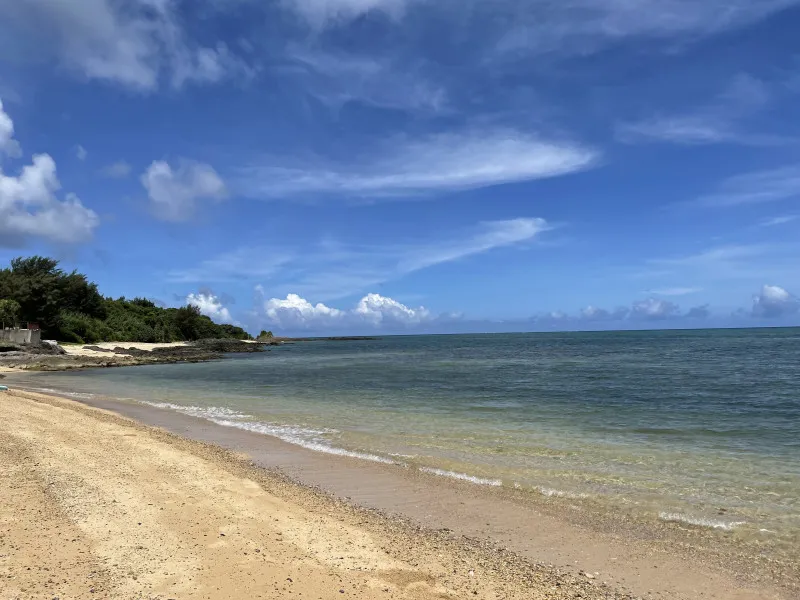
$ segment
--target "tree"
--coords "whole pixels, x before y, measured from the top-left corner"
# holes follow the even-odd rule
[[[188,305],[179,308],[175,311],[174,320],[176,326],[183,339],[191,341],[199,339],[201,330],[201,314],[199,308],[194,305]]]
[[[0,299],[0,327],[13,326],[18,322],[20,308],[20,304],[14,300],[10,299]]]
[[[266,340],[271,339],[275,336],[273,336],[273,332],[271,331],[262,330],[258,336],[257,340]]]

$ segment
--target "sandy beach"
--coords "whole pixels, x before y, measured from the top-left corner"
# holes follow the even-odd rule
[[[242,440],[239,453],[191,440],[73,400],[23,391],[0,393],[0,453],[3,484],[0,488],[0,599],[43,598],[283,598],[291,596],[318,598],[354,597],[361,598],[710,598],[743,599],[790,598],[791,592],[743,584],[731,575],[685,558],[673,556],[644,543],[639,548],[606,542],[541,514],[527,513],[540,521],[521,528],[529,542],[527,554],[481,540],[479,535],[459,535],[456,525],[442,526],[441,518],[398,519],[344,502],[256,465]],[[479,497],[469,498],[456,483],[438,488],[436,501],[458,520],[475,521],[466,514],[473,508],[487,515]],[[497,513],[522,525],[520,514],[497,503]],[[604,572],[572,566],[578,556]],[[287,460],[277,445],[271,454],[277,463]],[[530,558],[553,558],[551,549],[562,561],[555,564]],[[186,415],[176,415],[183,419],[178,428],[190,433]],[[445,508],[453,498],[461,498],[461,508]],[[368,466],[360,475],[380,479],[380,472],[371,473]],[[343,468],[355,461],[341,460]]]
[[[625,598],[592,578],[533,567],[511,556],[481,550],[447,538],[420,533],[409,527],[349,507],[251,466],[249,461],[215,447],[192,442],[71,401],[32,393],[6,392],[0,396],[3,419],[0,428],[0,468],[4,485],[0,486],[0,598],[159,598],[458,598]]]

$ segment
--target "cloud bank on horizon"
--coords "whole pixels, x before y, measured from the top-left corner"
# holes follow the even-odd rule
[[[0,260],[26,253],[50,254],[86,273],[111,295],[144,295],[190,303],[215,320],[301,333],[735,326],[800,323],[797,294],[800,278],[800,161],[800,53],[796,45],[800,0],[681,0],[628,2],[519,0],[288,0],[284,1],[164,0],[78,0],[67,2],[0,0]]]

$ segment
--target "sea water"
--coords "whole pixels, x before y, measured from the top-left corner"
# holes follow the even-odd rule
[[[305,342],[282,345],[262,354],[238,355],[223,361],[197,364],[172,364],[42,375],[38,384],[80,393],[124,397],[275,437],[313,450],[398,465],[482,485],[511,488],[558,501],[589,502],[643,518],[717,530],[756,539],[767,549],[800,554],[800,329],[719,330],[513,334],[386,337],[378,340]]]

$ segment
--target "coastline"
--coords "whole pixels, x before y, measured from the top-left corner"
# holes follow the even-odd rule
[[[157,364],[168,364],[192,362],[204,362],[223,359],[226,354],[260,352],[265,351],[266,346],[278,345],[285,342],[276,340],[265,342],[225,339],[209,339],[192,342],[150,343],[138,342],[105,342],[87,345],[69,345],[52,347],[46,344],[31,348],[20,346],[22,350],[0,353],[0,373],[8,373],[30,371],[47,371],[51,372]]]
[[[654,531],[610,519],[603,523],[577,503],[546,500],[533,505],[509,491],[426,474],[404,472],[395,466],[370,463],[347,457],[323,455],[259,434],[220,426],[198,418],[136,403],[110,399],[80,399],[80,403],[111,410],[147,426],[155,426],[183,437],[246,454],[256,469],[277,470],[302,484],[298,489],[311,487],[347,500],[357,510],[378,511],[392,521],[398,519],[424,528],[435,537],[476,540],[476,544],[500,545],[522,561],[555,577],[564,566],[577,583],[590,585],[581,597],[626,598],[625,592],[611,592],[616,588],[629,588],[634,597],[645,597],[651,591],[665,598],[715,597],[736,599],[791,598],[796,590],[777,585],[766,563],[747,564],[747,560],[715,551],[714,538],[699,530],[682,528],[664,522]],[[693,544],[685,544],[687,532]]]

